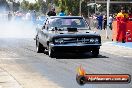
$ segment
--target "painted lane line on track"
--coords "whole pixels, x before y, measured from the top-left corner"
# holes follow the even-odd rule
[[[120,57],[128,58],[132,58],[132,53],[131,55],[132,51],[132,48],[124,46],[112,44],[115,42],[106,42],[102,44],[100,51],[108,53],[119,56]],[[109,48],[109,49],[108,50],[108,48]],[[124,51],[124,52],[123,53],[123,51]],[[117,54],[117,52],[118,52],[118,53]],[[127,53],[126,54],[126,52],[127,52]]]
[[[101,45],[107,44],[117,46],[123,48],[125,48],[132,49],[132,43],[128,42],[130,43],[122,43],[110,42],[106,42]],[[126,44],[126,45],[125,46],[125,44]],[[129,44],[130,44],[130,45],[129,46]],[[128,46],[127,47],[127,45],[128,45]]]

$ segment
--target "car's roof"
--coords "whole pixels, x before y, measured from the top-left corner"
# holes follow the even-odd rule
[[[84,18],[81,16],[50,16],[49,18],[53,19],[54,18]]]

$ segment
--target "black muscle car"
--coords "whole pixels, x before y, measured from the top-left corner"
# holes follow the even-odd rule
[[[100,47],[101,45],[101,39],[100,35],[96,34],[96,32],[91,31],[89,26],[84,18],[80,16],[50,16],[52,17],[47,17],[45,22],[42,28],[38,29],[37,28],[36,43],[36,48],[38,53],[43,52],[47,49],[48,50],[48,54],[50,57],[54,57],[58,52],[80,52],[78,53],[87,52],[92,52],[93,56],[98,56]]]

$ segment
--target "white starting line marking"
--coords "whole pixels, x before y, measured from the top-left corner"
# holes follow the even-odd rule
[[[132,56],[122,56],[128,58],[132,58]]]
[[[132,58],[132,55],[130,54],[132,50],[132,48],[129,47],[123,46],[122,45],[116,45],[116,44],[114,44],[114,42],[106,42],[101,45],[104,46],[105,48],[103,48],[100,51],[106,52],[106,53],[108,53],[119,56],[119,57],[124,57],[124,58]],[[117,53],[117,51],[121,50],[121,51],[126,50],[127,51],[128,50],[129,52],[128,56],[126,53]],[[111,47],[110,51],[107,47]],[[111,49],[113,49],[112,51]],[[112,48],[113,47],[113,48]],[[106,48],[106,49],[105,49]],[[116,50],[117,49],[117,50]]]

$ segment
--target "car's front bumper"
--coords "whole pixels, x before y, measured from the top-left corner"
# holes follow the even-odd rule
[[[88,52],[96,49],[100,49],[101,44],[64,44],[66,45],[62,44],[57,45],[53,44],[49,44],[49,45],[53,51],[58,52]]]

